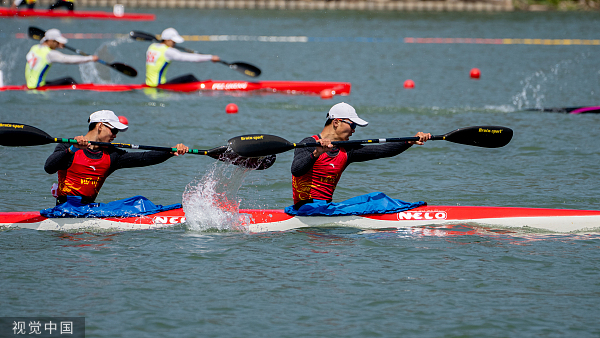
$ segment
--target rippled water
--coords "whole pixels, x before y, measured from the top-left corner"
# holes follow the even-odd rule
[[[186,47],[219,55],[227,61],[245,61],[261,67],[263,80],[347,81],[353,84],[351,96],[322,101],[319,97],[272,95],[219,95],[69,92],[33,93],[0,91],[0,121],[31,124],[58,138],[84,134],[86,117],[95,110],[110,109],[129,118],[130,130],[119,135],[118,142],[165,146],[182,142],[193,148],[206,149],[225,144],[230,137],[251,133],[269,133],[295,142],[321,130],[328,107],[343,100],[353,105],[370,126],[358,129],[355,138],[401,137],[424,131],[439,135],[463,126],[488,124],[503,125],[516,131],[512,143],[501,149],[482,149],[435,140],[396,157],[349,166],[334,196],[337,201],[377,190],[402,200],[444,204],[600,209],[600,183],[599,114],[577,115],[523,111],[527,108],[598,105],[600,85],[599,45],[405,44],[403,38],[483,38],[596,39],[600,17],[595,13],[420,13],[225,11],[159,10],[156,22],[130,22],[6,19],[0,20],[0,64],[5,84],[23,84],[24,56],[34,41],[13,37],[31,24],[45,29],[56,27],[67,33],[102,33],[125,34],[134,29],[156,33],[171,25],[186,35],[304,36],[319,38],[308,42],[185,42]],[[1,316],[85,316],[87,337],[219,336],[502,336],[597,337],[600,333],[598,319],[599,234],[557,234],[489,229],[464,225],[381,232],[336,228],[312,228],[280,233],[254,234],[202,231],[190,224],[165,230],[124,233],[60,233],[13,230],[0,232],[2,258],[0,302]],[[272,169],[248,173],[240,183],[235,169],[220,166],[207,156],[187,155],[153,167],[119,170],[109,178],[98,198],[101,203],[140,194],[161,205],[183,202],[185,191],[219,190],[227,201],[245,208],[281,208],[291,204],[290,166],[293,153],[280,154]],[[0,211],[38,210],[54,205],[49,190],[56,177],[43,172],[43,164],[54,145],[23,148],[0,148]],[[116,39],[70,40],[68,44],[111,61],[130,64],[143,74],[146,43]],[[144,78],[131,79],[97,65],[74,66],[54,65],[48,78],[70,75],[84,82],[142,83]],[[191,72],[202,78],[242,80],[243,76],[218,64],[172,64],[169,77]],[[239,188],[237,195],[210,180],[207,175],[231,175]],[[227,103],[237,103],[239,114],[224,114]],[[472,67],[481,69],[481,80],[468,79]],[[405,79],[415,80],[415,90],[401,88]],[[217,227],[228,228],[230,222],[212,218]],[[187,204],[203,217],[202,208]]]

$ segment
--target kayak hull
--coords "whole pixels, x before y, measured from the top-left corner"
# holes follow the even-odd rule
[[[28,18],[34,17],[51,18],[63,18],[84,19],[107,20],[147,21],[155,21],[155,14],[139,13],[124,13],[121,15],[116,15],[112,12],[94,11],[86,11],[76,10],[72,11],[60,10],[48,10],[32,9],[16,10],[8,8],[0,8],[0,17],[5,17]]]
[[[240,210],[240,220],[247,219],[251,221],[242,224],[241,230],[254,233],[259,232],[284,231],[306,227],[337,226],[364,229],[395,229],[436,225],[475,224],[485,226],[513,228],[530,228],[562,233],[591,231],[596,232],[600,230],[600,211],[590,210],[551,209],[531,208],[462,206],[422,206],[408,211],[390,214],[359,216],[293,216],[286,214],[281,210],[272,210],[244,209]],[[145,230],[169,227],[186,222],[185,212],[180,208],[147,216],[120,218],[57,218],[49,219],[42,216],[37,212],[8,212],[0,213],[0,228],[18,227],[39,230],[68,231],[87,229],[110,231]]]
[[[220,81],[206,80],[197,82],[178,84],[166,84],[160,85],[156,88],[168,91],[187,93],[206,91],[235,92],[255,92],[274,93],[296,95],[319,95],[325,90],[331,90],[332,95],[349,95],[351,90],[351,84],[344,82],[291,81],[258,81],[254,82],[244,81],[234,81],[230,80]],[[151,90],[155,89],[144,84],[99,84],[88,83],[84,84],[57,86],[42,86],[34,90],[43,91],[84,90],[88,91],[109,92],[123,92],[139,90]],[[0,87],[0,91],[29,91],[26,85]]]

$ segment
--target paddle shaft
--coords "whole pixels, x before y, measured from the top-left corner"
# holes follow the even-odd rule
[[[341,145],[339,146],[348,145],[366,144],[375,143],[380,143],[403,142],[418,141],[421,139],[418,137],[405,137],[401,138],[395,138],[373,139],[356,140],[342,141],[334,141],[330,143],[333,145]],[[305,143],[297,144],[294,148],[309,147],[316,147],[321,145],[315,142],[313,143]],[[432,136],[429,140],[443,140],[443,135],[439,135],[437,136]]]
[[[235,137],[229,140],[229,144],[233,151],[241,156],[250,157],[264,156],[284,152],[295,148],[316,147],[321,145],[315,142],[303,143],[292,143],[278,136],[261,134],[253,134]],[[475,126],[471,127],[461,128],[442,135],[431,136],[430,140],[443,140],[460,144],[489,148],[496,148],[504,146],[509,143],[514,132],[509,128],[498,126]],[[420,137],[412,136],[414,137],[374,139],[339,141],[334,141],[330,143],[333,145],[343,146],[376,143],[399,142],[412,142],[419,141]]]
[[[112,146],[120,148],[138,149],[147,150],[151,150],[169,152],[177,152],[177,148],[161,147],[156,146],[138,145],[134,144],[114,143],[94,141],[88,141],[89,144],[100,146]],[[223,147],[219,147],[208,150],[190,149],[186,153],[205,155],[210,155]],[[70,138],[54,138],[53,141],[55,143],[61,143],[78,144],[77,140]]]

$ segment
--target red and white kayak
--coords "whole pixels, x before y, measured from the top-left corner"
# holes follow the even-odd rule
[[[325,226],[348,227],[363,229],[396,229],[435,225],[475,224],[485,226],[512,228],[524,228],[541,229],[553,232],[600,232],[600,210],[581,210],[503,207],[451,206],[422,206],[408,211],[390,214],[361,216],[291,216],[280,210],[266,210],[244,209],[240,210],[240,220],[251,220],[242,222],[242,231],[253,232],[283,231],[307,227],[320,227]],[[15,227],[42,230],[69,231],[86,229],[108,231],[118,231],[152,229],[167,227],[186,222],[185,212],[181,208],[146,216],[122,218],[45,218],[38,212],[8,212],[0,213],[0,228]]]
[[[88,11],[76,10],[72,11],[64,10],[50,10],[28,9],[18,10],[7,8],[0,8],[0,17],[5,17],[28,18],[32,17],[55,18],[93,19],[100,20],[117,20],[140,21],[155,21],[155,14],[139,13],[124,13],[121,15],[116,15],[112,12],[94,11]]]
[[[346,82],[326,82],[304,81],[255,81],[257,82],[227,80],[221,81],[206,80],[197,82],[178,84],[166,84],[160,85],[156,88],[169,91],[188,93],[192,92],[207,91],[246,92],[254,92],[275,93],[297,95],[318,95],[325,91],[331,91],[331,95],[349,95],[351,90],[351,84]],[[39,87],[34,90],[47,91],[82,90],[104,92],[121,92],[148,89],[154,88],[143,84],[99,84],[87,83],[83,84],[58,86],[45,86]],[[28,91],[27,85],[16,85],[0,87],[0,91]]]

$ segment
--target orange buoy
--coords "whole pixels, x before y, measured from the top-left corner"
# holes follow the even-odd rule
[[[239,113],[238,112],[238,107],[235,103],[231,103],[226,106],[226,113],[231,114]]]
[[[332,99],[334,94],[334,92],[330,89],[323,89],[320,93],[321,100],[322,99]]]
[[[404,82],[404,88],[409,89],[410,89],[414,88],[415,84],[413,80],[409,79]]]
[[[119,116],[118,119],[119,117],[119,122],[124,124],[127,125],[128,125],[128,119],[124,116]]]
[[[474,68],[472,69],[471,69],[470,73],[470,77],[474,79],[479,79],[480,77],[480,70],[478,68]]]

